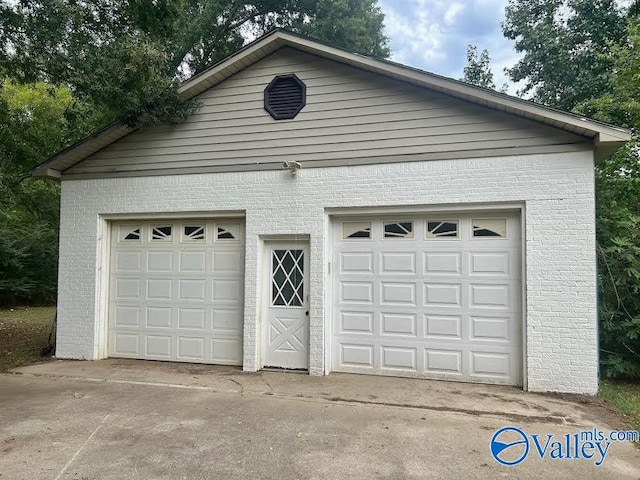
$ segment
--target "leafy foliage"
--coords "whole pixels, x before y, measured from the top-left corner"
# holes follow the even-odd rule
[[[619,44],[613,45],[609,54],[610,60],[613,64],[613,69],[610,79],[610,90],[602,95],[587,99],[580,103],[575,110],[580,113],[602,121],[630,128],[640,128],[640,18],[630,18],[627,23],[627,34],[624,41]]]
[[[502,25],[504,35],[515,42],[515,49],[525,55],[507,71],[514,82],[524,81],[525,85],[519,95],[528,95],[538,102],[564,110],[570,111],[584,100],[597,97],[609,91],[609,81],[613,66],[610,54],[612,48],[625,38],[625,22],[623,14],[617,9],[615,0],[509,0],[505,13],[505,19]]]
[[[604,375],[612,377],[640,378],[640,161],[637,156],[638,138],[636,138],[597,170],[597,234],[599,242],[600,315],[601,325],[601,361]]]
[[[389,52],[383,30],[383,16],[375,0],[258,0],[251,2],[235,0],[157,0],[99,0],[88,2],[77,0],[23,0],[12,2],[0,0],[0,67],[23,81],[46,80],[52,84],[68,84],[80,100],[90,103],[109,120],[120,119],[130,126],[137,127],[179,121],[189,115],[198,105],[181,99],[177,92],[178,82],[202,71],[240,48],[246,41],[246,36],[259,36],[274,28],[285,27],[338,45],[374,55],[387,56]]]
[[[609,55],[613,68],[609,79],[610,90],[600,96],[586,100],[576,107],[577,112],[630,128],[635,132],[633,140],[611,158],[599,165],[596,171],[597,205],[597,231],[599,250],[601,352],[601,360],[604,374],[611,377],[640,378],[640,138],[637,134],[640,124],[640,87],[638,83],[640,68],[640,22],[635,18],[630,18],[627,24],[625,41],[612,47]]]
[[[461,80],[474,85],[495,90],[496,88],[493,74],[491,70],[489,52],[485,49],[478,56],[477,47],[474,45],[467,45],[467,63],[463,70],[463,77]]]
[[[0,0],[0,185],[0,304],[51,302],[55,300],[59,207],[59,186],[30,178],[29,171],[52,154],[115,119],[135,128],[180,121],[192,113],[198,104],[179,98],[178,82],[202,71],[242,47],[250,37],[256,37],[276,27],[285,27],[344,47],[379,56],[387,56],[389,52],[383,30],[383,16],[375,0],[258,0],[250,2],[229,0]]]
[[[637,18],[640,11],[640,2],[634,1],[626,11],[618,9],[614,0],[509,0],[502,32],[515,42],[516,50],[524,54],[521,60],[507,72],[514,81],[526,81],[522,94],[527,94],[541,103],[639,131],[640,122],[640,23]],[[640,138],[636,133],[632,141],[612,157],[596,166],[596,220],[598,247],[600,300],[599,304],[601,363],[603,374],[612,377],[640,378]]]
[[[73,123],[65,115],[74,108],[71,91],[67,87],[53,88],[43,82],[22,86],[6,79],[1,85],[0,96],[0,157],[4,158],[0,166],[0,304],[12,304],[18,302],[45,303],[54,301],[56,280],[59,189],[57,185],[45,181],[27,178],[29,170],[69,141],[75,140],[72,135],[82,133],[82,129],[73,129]],[[76,117],[85,120],[84,114]]]

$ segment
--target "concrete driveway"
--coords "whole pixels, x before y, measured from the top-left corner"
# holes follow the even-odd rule
[[[615,417],[592,398],[529,394],[514,388],[338,374],[318,378],[294,373],[266,372],[251,375],[233,368],[117,360],[93,362],[56,361],[17,369],[15,374],[0,375],[0,480],[37,479],[173,479],[258,478],[272,479],[391,478],[523,478],[640,479],[640,451],[628,442],[612,442],[600,467],[594,465],[597,457],[552,459],[553,444],[549,443],[541,460],[538,450],[550,434],[554,440],[573,439],[572,434],[596,428],[606,432],[620,427]],[[490,443],[495,431],[512,425],[529,435],[539,435],[540,447],[531,442],[529,453],[518,466],[501,466],[491,454]],[[511,461],[521,456],[516,447],[503,451],[501,458]]]

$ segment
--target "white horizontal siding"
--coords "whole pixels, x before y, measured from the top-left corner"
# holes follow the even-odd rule
[[[519,148],[566,151],[567,146],[586,143],[587,139],[534,122],[467,103],[438,93],[372,74],[287,48],[279,51],[243,70],[198,97],[200,109],[181,125],[161,126],[133,133],[65,171],[64,175],[98,176],[137,172],[147,175],[162,170],[181,168],[194,169],[212,167],[257,166],[291,160],[305,162],[306,166],[333,161],[338,163],[367,158],[376,163],[387,157],[442,153],[443,158],[451,158],[452,152],[461,152],[460,157],[496,155]],[[307,104],[294,120],[275,121],[263,108],[263,90],[276,74],[295,73],[307,86]]]

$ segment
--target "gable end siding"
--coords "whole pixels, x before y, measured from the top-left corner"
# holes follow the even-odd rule
[[[62,172],[65,178],[87,178],[269,169],[278,168],[284,160],[303,162],[304,167],[366,164],[574,151],[594,148],[589,139],[521,118],[467,103],[439,93],[366,72],[289,48],[283,48],[197,97],[201,105],[199,111],[182,124],[156,127],[133,133]],[[306,107],[293,119],[276,121],[263,108],[264,89],[276,76],[294,73],[307,85]]]

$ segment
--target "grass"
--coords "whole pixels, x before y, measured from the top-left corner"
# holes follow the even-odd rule
[[[17,307],[13,309],[0,310],[0,373],[16,367],[46,358],[42,356],[43,350],[47,347],[53,319],[55,314],[55,307]]]
[[[602,380],[599,396],[604,399],[618,411],[624,415],[626,424],[633,430],[640,431],[640,382],[620,382],[609,380]]]

